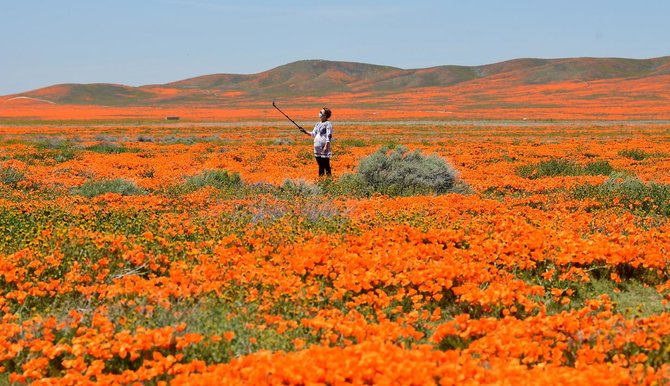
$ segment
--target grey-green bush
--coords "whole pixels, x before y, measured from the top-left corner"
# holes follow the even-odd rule
[[[435,154],[425,155],[418,150],[410,152],[405,146],[399,145],[392,151],[385,146],[375,153],[363,159],[359,164],[358,171],[364,182],[377,192],[384,194],[404,196],[418,194],[441,194],[449,192],[457,178],[457,171],[443,159]]]

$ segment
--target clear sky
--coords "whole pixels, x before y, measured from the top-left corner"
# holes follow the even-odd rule
[[[670,0],[471,0],[406,0],[344,0],[340,1],[266,0],[229,1],[225,0],[0,0],[0,96],[60,83],[118,83],[136,86],[174,81],[196,76],[217,73],[257,73],[291,62],[304,59],[342,60],[394,66],[402,68],[421,68],[447,64],[480,65],[518,58],[607,57],[648,58],[670,55]]]

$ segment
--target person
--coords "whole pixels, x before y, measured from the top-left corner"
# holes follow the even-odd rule
[[[311,133],[305,131],[305,133],[312,136],[314,140],[313,145],[314,156],[315,156],[319,169],[319,177],[332,175],[330,163],[330,159],[332,156],[332,148],[331,144],[332,138],[333,126],[330,120],[332,113],[330,109],[325,107],[320,110],[319,114],[320,122],[316,123],[314,128]]]

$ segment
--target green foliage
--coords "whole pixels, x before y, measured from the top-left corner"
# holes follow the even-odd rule
[[[336,145],[337,143],[337,146],[342,148],[351,147],[363,147],[368,146],[368,142],[364,140],[355,138],[350,138],[352,139],[345,139],[337,140]]]
[[[279,189],[279,193],[284,196],[295,197],[315,196],[322,193],[322,189],[317,185],[310,184],[303,180],[295,180],[287,179],[282,184]]]
[[[298,158],[307,161],[314,161],[314,155],[312,151],[305,150],[301,150],[298,154]]]
[[[178,144],[191,145],[195,143],[196,143],[196,141],[195,137],[189,136],[191,137],[182,137],[174,135],[171,135],[160,139],[162,140],[159,141],[164,144],[170,144],[168,145]]]
[[[246,304],[241,296],[232,294],[231,299],[234,303],[217,300],[205,301],[198,305],[198,312],[193,314],[191,318],[185,320],[188,327],[187,331],[210,336],[215,335],[222,336],[230,330],[236,334],[230,342],[224,339],[216,343],[204,342],[188,347],[184,353],[189,360],[203,360],[207,363],[225,363],[236,357],[249,354],[261,350],[280,350],[289,351],[293,349],[292,339],[299,338],[317,341],[307,333],[307,331],[291,329],[280,335],[275,328],[245,328],[245,325],[254,323],[253,312],[258,312],[253,305]],[[243,309],[248,312],[244,313],[239,311]]]
[[[449,191],[450,193],[459,194],[471,194],[475,193],[471,186],[464,181],[459,179],[457,179],[452,186]]]
[[[655,158],[667,156],[665,154],[660,152],[650,153],[645,151],[641,149],[625,149],[618,152],[618,154],[624,157],[639,161],[650,158]]]
[[[619,207],[636,212],[659,214],[666,216],[670,215],[670,185],[651,183],[647,184],[635,177],[620,173],[613,173],[603,184],[594,186],[587,184],[578,186],[574,188],[572,194],[574,198],[581,200],[589,198],[597,201],[606,207]]]
[[[16,188],[18,183],[25,180],[25,175],[20,171],[10,166],[8,167],[0,166],[0,181],[4,184]]]
[[[107,154],[118,154],[128,152],[136,152],[139,150],[135,149],[129,148],[123,145],[119,145],[108,141],[102,141],[102,142],[86,147],[85,150],[86,150],[98,153]]]
[[[596,161],[588,163],[584,167],[584,174],[589,175],[609,175],[614,172],[614,168],[610,165],[608,161],[600,160],[601,161]]]
[[[610,297],[617,307],[617,311],[632,317],[644,317],[661,313],[666,309],[662,304],[663,298],[653,286],[648,285],[636,278],[624,281],[618,284],[606,278],[594,279],[580,287],[580,293],[585,299],[598,297],[600,295],[605,294]]]
[[[360,174],[347,173],[340,176],[340,178],[336,180],[332,179],[324,179],[319,181],[319,185],[324,192],[325,193],[334,196],[342,196],[365,197],[372,195],[374,193],[374,189],[364,180]]]
[[[613,167],[605,160],[591,162],[583,166],[571,160],[556,158],[534,164],[523,165],[516,168],[515,173],[519,176],[530,179],[542,178],[542,177],[565,176],[596,175],[608,175],[614,171]]]
[[[530,164],[517,167],[515,171],[517,175],[526,178],[539,178],[547,176],[570,175],[577,175],[579,169],[577,164],[571,161],[560,159],[552,159],[547,161],[543,161],[536,164]]]
[[[416,150],[410,153],[405,146],[399,145],[391,152],[387,147],[383,147],[378,151],[362,160],[359,165],[358,172],[363,181],[375,191],[383,194],[404,196],[422,194],[442,194],[450,192],[457,177],[456,172],[445,160],[434,154],[427,156]]]
[[[123,179],[114,179],[110,180],[91,180],[85,183],[75,191],[75,193],[89,198],[108,193],[114,193],[126,196],[127,195],[141,195],[146,193],[145,190],[137,186],[134,182]]]
[[[188,177],[183,184],[167,187],[165,193],[173,196],[191,193],[205,187],[212,187],[223,191],[230,194],[236,195],[245,193],[247,187],[238,172],[228,172],[227,170],[215,169],[209,169],[195,175]]]
[[[291,145],[295,144],[295,140],[293,138],[287,137],[276,138],[272,143],[275,145],[279,145],[282,146]]]
[[[375,193],[379,193],[394,196],[401,196],[450,193],[467,194],[473,192],[468,184],[458,179],[456,170],[451,167],[445,160],[435,155],[426,156],[419,151],[409,152],[406,147],[391,143],[384,146],[377,152],[362,160],[359,165],[357,173],[345,173],[337,179],[326,178],[319,181],[318,185],[324,193],[333,196],[369,197]]]
[[[137,137],[136,142],[142,142],[157,143],[165,145],[176,145],[174,144],[192,145],[196,143],[214,143],[221,142],[221,137],[215,135],[196,137],[198,136],[180,136],[172,134],[164,137],[157,138],[144,134],[142,134]]]
[[[621,150],[618,154],[624,157],[639,161],[644,159],[647,158],[647,154],[644,150],[638,149],[627,149],[623,150]]]
[[[194,176],[187,178],[186,184],[196,190],[206,186],[210,186],[221,189],[228,188],[234,188],[242,186],[244,184],[238,172],[234,172],[230,173],[226,170],[216,170],[206,170]]]
[[[80,147],[71,141],[57,138],[48,138],[37,142],[35,145],[38,151],[37,159],[45,159],[50,158],[58,163],[65,162],[76,158],[80,152]]]

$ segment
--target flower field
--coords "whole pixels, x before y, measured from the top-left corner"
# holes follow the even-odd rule
[[[310,139],[281,124],[80,125],[63,124],[0,126],[0,383],[67,384],[412,384],[662,384],[670,381],[670,268],[670,124],[633,122],[473,122],[364,124],[335,123],[333,180],[318,180]],[[346,173],[355,174],[360,160],[384,146],[401,145],[445,158],[458,172],[463,188],[458,193],[399,197],[361,190],[339,178]]]

